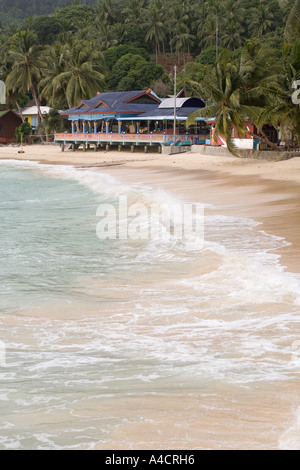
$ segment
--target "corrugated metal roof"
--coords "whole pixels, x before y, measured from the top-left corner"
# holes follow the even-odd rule
[[[150,118],[154,119],[157,118],[161,118],[163,117],[167,119],[172,119],[174,116],[174,109],[170,108],[167,108],[163,109],[159,107],[158,106],[155,110],[145,113],[144,113],[139,117],[142,118]],[[177,109],[176,114],[177,118],[187,118],[194,112],[199,111],[199,108],[181,108]]]
[[[191,98],[184,97],[186,98],[176,98],[176,108],[190,107],[200,108],[205,107],[205,104],[201,99],[197,98],[189,97]],[[174,109],[175,105],[175,99],[174,97],[172,98],[168,98],[162,101],[162,102],[159,106],[159,108],[167,109],[170,108]]]
[[[165,108],[163,109],[169,108],[173,108],[173,110],[175,105],[175,101],[174,97],[172,98],[168,98],[162,101],[162,103],[158,106],[161,108]],[[176,98],[176,108],[178,108],[182,107],[185,102],[188,98]]]
[[[29,106],[31,107],[26,107],[22,109],[22,114],[25,115],[38,115],[38,111],[37,106]],[[41,112],[43,114],[47,114],[50,112],[51,108],[46,106],[40,106]]]

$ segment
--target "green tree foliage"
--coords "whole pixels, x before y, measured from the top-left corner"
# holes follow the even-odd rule
[[[126,54],[119,59],[114,66],[108,84],[109,89],[117,91],[134,90],[138,89],[142,90],[150,86],[151,82],[157,80],[163,76],[164,71],[161,66],[157,66],[143,57],[137,54]]]
[[[281,70],[277,65],[272,51],[255,40],[247,43],[239,59],[231,60],[229,50],[223,51],[206,79],[202,83],[201,87],[204,93],[208,98],[208,106],[202,110],[191,115],[186,124],[192,124],[197,116],[211,117],[216,116],[215,139],[220,135],[226,138],[228,149],[235,154],[235,149],[232,135],[233,125],[241,138],[246,132],[245,124],[249,119],[256,125],[259,131],[259,139],[276,149],[278,145],[271,143],[263,131],[263,126],[274,122],[274,116],[266,114],[266,109],[270,109],[270,95],[265,93],[267,84],[280,76]]]
[[[55,105],[62,104],[64,98],[69,108],[73,107],[82,99],[88,99],[104,87],[103,60],[102,54],[97,51],[90,42],[74,40],[71,44],[67,44],[64,46],[57,44],[55,53],[50,49],[46,58],[46,64],[45,76],[39,85],[42,89],[42,95]],[[61,101],[57,103],[59,96]],[[52,70],[56,70],[54,74]]]
[[[40,125],[40,130],[44,132],[46,135],[50,135],[55,133],[56,132],[62,132],[70,129],[70,124],[68,120],[64,119],[62,119],[57,109],[52,109],[44,118],[43,122]]]
[[[41,52],[41,47],[37,43],[37,36],[32,31],[26,30],[18,32],[12,39],[12,48],[9,52],[9,58],[11,62],[11,70],[8,74],[6,80],[6,85],[8,92],[16,93],[14,92],[24,93],[30,91],[37,107],[41,121],[43,118],[40,108],[40,104],[38,94],[38,85],[41,79],[42,75],[43,60]]]
[[[56,39],[58,35],[62,30],[62,26],[58,19],[54,17],[45,15],[38,17],[29,19],[25,23],[30,29],[36,33],[39,44],[44,45],[48,44],[52,44]]]
[[[18,142],[24,142],[31,133],[32,132],[32,128],[30,124],[28,122],[24,122],[16,129],[15,134]]]
[[[292,81],[299,79],[300,0],[236,0],[119,0],[0,0],[2,14],[0,26],[0,79],[6,81],[10,104],[18,107],[28,92],[38,105],[41,99],[54,108],[60,109],[76,105],[81,98],[90,98],[98,91],[144,89],[153,86],[162,92],[172,89],[173,67],[176,62],[179,66],[178,87],[186,87],[187,92],[224,105],[222,117],[219,121],[218,131],[224,133],[229,138],[230,126],[226,119],[230,118],[242,132],[241,121],[245,108],[262,135],[264,123],[279,124],[284,133],[290,132],[298,138],[300,134],[298,107],[291,102]],[[209,105],[204,112],[214,112]]]
[[[62,8],[56,9],[54,14],[54,18],[60,22],[61,24],[65,25],[67,29],[74,31],[80,29],[82,25],[89,24],[93,24],[95,20],[96,13],[95,8],[86,5],[80,4],[75,4]]]
[[[203,81],[207,75],[210,68],[208,65],[204,65],[198,62],[190,62],[186,64],[185,70],[179,73],[177,77],[177,87],[178,91],[183,88],[185,88],[188,96],[197,96],[199,93],[203,99],[205,97],[202,90],[200,90],[199,84],[203,82]]]
[[[62,8],[66,6],[70,6],[74,3],[73,0],[0,0],[0,11],[5,12],[3,18],[4,21],[20,21],[31,16],[37,16],[50,14],[54,12],[58,8]],[[80,3],[87,5],[95,5],[96,0],[85,0]]]
[[[218,52],[215,45],[212,45],[203,50],[196,58],[196,61],[204,65],[214,65],[215,62],[217,58],[217,52],[221,53],[224,48],[222,47],[218,47]]]
[[[133,54],[141,56],[146,60],[148,61],[150,60],[150,56],[148,52],[144,49],[142,48],[137,48],[133,46],[123,44],[118,46],[113,46],[104,51],[103,55],[107,66],[108,67],[110,71],[113,67],[121,57],[127,54]]]

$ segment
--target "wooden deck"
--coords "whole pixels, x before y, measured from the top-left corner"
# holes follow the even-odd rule
[[[158,134],[154,133],[148,134],[110,133],[57,133],[55,136],[55,142],[65,146],[70,144],[74,144],[73,149],[77,148],[81,145],[85,146],[89,145],[98,146],[105,144],[106,145],[129,145],[158,146],[171,144],[174,140],[172,135],[166,134]],[[176,135],[176,142],[188,145],[193,143],[194,138],[198,138],[202,136],[193,136],[186,134],[184,135]]]

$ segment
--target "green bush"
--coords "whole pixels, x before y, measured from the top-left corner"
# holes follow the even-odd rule
[[[27,122],[23,122],[16,130],[15,132],[16,136],[18,142],[22,142],[26,141],[27,137],[31,134],[32,130],[32,129],[31,125]]]

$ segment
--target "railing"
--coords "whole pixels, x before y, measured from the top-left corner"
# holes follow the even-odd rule
[[[146,144],[162,144],[174,141],[174,136],[169,134],[157,134],[153,133],[147,134],[138,134],[116,133],[99,133],[57,133],[55,136],[55,141],[59,142],[80,144],[84,143],[89,144],[114,143],[126,145],[126,143],[139,144],[145,143]],[[201,138],[205,140],[205,136],[195,136],[187,134],[182,135],[176,135],[176,142],[183,142],[192,143],[196,139]]]

